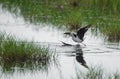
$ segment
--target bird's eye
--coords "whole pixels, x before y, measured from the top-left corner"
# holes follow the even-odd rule
[[[75,33],[74,36],[76,37]]]

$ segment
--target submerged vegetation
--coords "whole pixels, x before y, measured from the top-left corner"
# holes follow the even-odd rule
[[[12,38],[14,37],[10,35],[6,35],[6,33],[0,33],[0,64],[3,68],[5,71],[7,67],[7,71],[8,70],[12,67],[17,67],[15,66],[22,67],[26,67],[31,69],[31,68],[35,69],[34,68],[45,66],[48,64],[49,64],[50,59],[52,55],[49,53],[49,49],[46,47],[47,48],[40,46],[38,43],[38,45],[33,42],[30,42],[18,40],[14,38]]]

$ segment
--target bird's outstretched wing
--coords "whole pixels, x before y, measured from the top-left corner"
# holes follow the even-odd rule
[[[81,28],[77,31],[77,35],[82,41],[84,36],[84,35],[86,32],[91,26],[91,24],[90,24],[82,28]]]

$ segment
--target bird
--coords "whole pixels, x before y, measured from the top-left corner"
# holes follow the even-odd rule
[[[84,36],[87,31],[92,25],[90,24],[86,26],[81,28],[75,33],[70,32],[66,32],[63,34],[71,36],[73,41],[79,43],[80,43],[86,46],[84,43],[82,43],[84,40]]]

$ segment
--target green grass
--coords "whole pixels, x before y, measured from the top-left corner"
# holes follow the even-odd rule
[[[119,42],[120,41],[120,28],[119,25],[117,23],[112,25],[110,23],[109,25],[101,24],[98,27],[101,33],[105,36],[105,39],[109,40],[110,42]],[[102,26],[100,27],[100,26]],[[103,27],[101,28],[101,27]],[[114,25],[114,26],[113,25]]]
[[[9,0],[3,1],[5,0],[0,0],[1,5],[2,3],[2,7],[3,9],[7,9],[11,12],[17,14],[15,15],[19,15],[19,14],[17,11],[19,7],[20,11],[20,15],[22,15],[26,21],[27,21],[37,24],[35,23],[44,22],[49,22],[55,24],[66,24],[66,20],[70,19],[68,18],[70,17],[74,17],[76,18],[76,16],[80,16],[81,17],[77,17],[77,21],[81,23],[81,19],[83,21],[85,17],[88,19],[90,18],[88,17],[93,17],[93,18],[95,17],[96,18],[103,15],[105,16],[112,15],[117,15],[115,16],[119,15],[119,12],[120,11],[118,6],[120,5],[119,0],[114,1],[106,0],[105,1],[101,0],[96,0],[98,1],[92,0],[89,1],[85,0],[80,0],[82,1],[76,0],[63,0],[59,1],[59,0],[54,1],[54,0],[49,1],[47,0],[45,1],[41,0],[37,1],[27,0],[26,1],[22,0],[16,0],[18,1],[14,0],[15,1],[11,0]],[[76,7],[71,6],[73,3],[73,6],[75,2],[76,3],[80,5]],[[107,8],[107,10],[104,10],[104,8]],[[118,13],[115,13],[117,10],[118,12]],[[71,19],[76,21],[76,19]],[[104,3],[104,7],[103,5]],[[113,14],[114,12],[115,14]]]
[[[83,6],[87,8],[91,7],[89,8],[94,8],[98,9],[103,12],[109,13],[113,13],[120,12],[120,7],[119,9],[120,3],[120,1],[118,0],[113,0],[115,1],[111,0],[88,0],[90,1],[85,0],[81,0],[81,4],[85,5]],[[86,4],[87,6],[88,7],[85,6]]]
[[[17,67],[24,67],[28,68],[32,67],[33,68],[37,68],[38,66],[42,67],[43,65],[43,67],[47,64],[48,64],[51,59],[52,55],[52,53],[50,53],[49,48],[41,46],[42,45],[36,44],[33,42],[21,41],[23,40],[16,39],[12,36],[10,35],[6,35],[6,33],[0,33],[0,64],[3,68],[4,69],[6,70],[8,67],[8,71],[11,67],[19,66]]]
[[[105,70],[99,66],[93,67],[93,66],[89,68],[87,72],[84,73],[80,71],[78,72],[77,73],[77,78],[75,79],[120,79],[120,73],[118,72],[116,72],[112,73],[114,72],[110,73],[105,72]]]
[[[68,30],[75,30],[81,26],[81,25],[83,26],[89,24],[91,24],[96,27],[97,25],[97,28],[100,28],[100,32],[106,36],[110,41],[113,40],[120,40],[120,31],[119,27],[120,23],[120,14],[119,16],[120,10],[120,0],[83,0],[49,0],[44,0],[46,1],[41,0],[37,1],[29,0],[23,1],[25,0],[0,0],[1,5],[2,3],[2,8],[5,9],[9,10],[12,13],[16,14],[16,16],[23,16],[26,22],[35,23],[33,24],[46,23],[50,23],[56,26],[56,27],[60,27],[64,25]],[[20,9],[20,12],[17,10]]]

